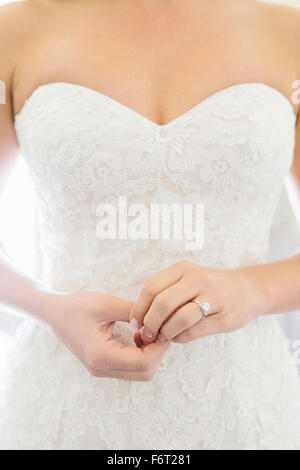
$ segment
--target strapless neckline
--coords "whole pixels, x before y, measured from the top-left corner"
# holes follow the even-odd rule
[[[28,105],[36,94],[37,93],[46,90],[50,87],[68,87],[78,89],[94,95],[99,98],[117,106],[126,113],[133,116],[156,129],[166,129],[171,127],[181,121],[187,118],[192,114],[200,109],[208,103],[224,94],[231,92],[235,89],[254,87],[260,87],[265,88],[268,90],[273,90],[280,99],[288,106],[292,113],[294,118],[297,118],[292,104],[284,94],[276,88],[261,82],[248,82],[232,85],[215,92],[205,98],[186,111],[164,124],[160,124],[138,112],[110,96],[90,87],[70,82],[59,81],[61,82],[51,82],[37,86],[25,101],[23,106],[19,112],[15,116],[15,122],[25,113]]]

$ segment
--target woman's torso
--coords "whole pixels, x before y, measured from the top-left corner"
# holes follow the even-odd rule
[[[267,247],[269,228],[284,174],[288,171],[293,157],[295,110],[289,101],[292,81],[297,77],[293,52],[287,56],[289,47],[280,45],[285,24],[278,12],[257,2],[225,1],[219,2],[179,2],[172,8],[164,2],[151,3],[148,13],[123,1],[28,2],[20,31],[23,41],[14,76],[14,107],[16,128],[22,152],[30,168],[39,194],[41,241],[47,282],[55,288],[63,290],[88,289],[110,292],[125,298],[134,298],[142,282],[155,272],[188,256],[195,263],[224,268],[233,268],[262,261]],[[273,318],[262,318],[243,329],[228,335],[219,335],[169,349],[154,380],[148,385],[89,378],[80,364],[58,341],[54,335],[28,322],[20,332],[10,372],[5,428],[9,447],[42,448],[100,448],[102,439],[107,448],[132,448],[137,441],[140,448],[294,448],[298,445],[297,410],[298,377],[291,363],[287,344]],[[97,203],[117,202],[117,197],[124,194],[148,207],[153,202],[204,203],[206,213],[206,243],[203,251],[185,253],[183,242],[175,240],[97,240]],[[124,334],[124,341],[132,340],[132,332],[117,325],[116,334]],[[34,432],[37,415],[46,425]],[[69,425],[75,432],[65,433]]]
[[[13,97],[18,139],[36,183],[41,207],[41,244],[46,260],[46,279],[58,289],[86,288],[113,291],[116,295],[133,296],[143,279],[168,265],[190,256],[192,261],[221,268],[233,268],[262,261],[266,251],[270,224],[283,177],[291,165],[293,140],[293,104],[287,102],[296,73],[292,49],[286,54],[285,46],[279,47],[284,28],[282,17],[291,13],[253,1],[240,3],[235,1],[197,2],[148,4],[141,2],[72,2],[72,10],[67,2],[27,2],[24,23],[27,29],[14,75]],[[129,196],[128,203],[143,203],[148,209],[152,203],[199,203],[205,206],[205,249],[185,253],[183,241],[157,240],[114,240],[100,241],[97,237],[97,209],[101,203],[111,203],[117,208],[117,196]],[[265,131],[271,126],[276,135],[276,140]],[[263,84],[257,88],[248,84]],[[188,123],[195,115],[195,123]]]

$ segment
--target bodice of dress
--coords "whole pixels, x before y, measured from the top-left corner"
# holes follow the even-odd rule
[[[264,84],[252,83],[236,85],[214,94],[166,125],[159,125],[111,98],[89,88],[69,83],[53,83],[36,88],[14,121],[22,153],[28,164],[37,190],[39,212],[40,246],[44,256],[44,279],[57,290],[92,289],[133,297],[141,282],[160,270],[183,259],[205,266],[230,269],[262,262],[268,249],[268,241],[273,216],[286,175],[292,164],[295,140],[295,115],[289,101],[278,91]],[[204,209],[204,244],[201,249],[187,250],[185,240],[122,239],[102,240],[97,236],[98,206],[107,203],[118,206],[119,196],[126,196],[128,204],[141,203],[148,207],[156,203],[202,204]]]
[[[163,268],[184,259],[200,265],[224,269],[232,269],[264,261],[273,216],[285,177],[291,167],[295,141],[295,116],[291,104],[279,91],[262,84],[240,84],[216,93],[166,125],[158,125],[109,97],[87,88],[69,83],[54,83],[39,87],[27,101],[15,121],[21,151],[29,166],[37,191],[39,211],[40,245],[44,258],[44,280],[55,289],[66,291],[85,289],[107,292],[133,300],[142,282]],[[288,342],[273,316],[264,316],[231,333],[204,337],[186,344],[171,343],[152,381],[143,383],[90,376],[83,366],[53,333],[29,320],[20,329],[11,361],[7,397],[0,412],[0,440],[10,449],[225,449],[299,449],[300,385],[296,369],[291,359]],[[202,204],[204,208],[204,243],[201,249],[187,250],[185,239],[99,239],[97,230],[100,204],[118,205],[119,196],[126,196],[128,204],[139,203],[146,207],[156,203]],[[128,323],[116,322],[116,335],[132,342],[132,331]]]

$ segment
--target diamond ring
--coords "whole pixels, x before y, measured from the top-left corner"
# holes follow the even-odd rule
[[[202,320],[206,320],[205,319],[208,314],[210,310],[210,304],[207,302],[202,303],[200,302],[196,299],[195,298],[192,302],[196,303],[200,309],[202,314]]]

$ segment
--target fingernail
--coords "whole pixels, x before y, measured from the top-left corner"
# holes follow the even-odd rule
[[[139,325],[138,326],[138,321],[134,318],[132,319],[131,319],[130,323],[131,327],[135,330],[137,330]]]
[[[161,334],[158,334],[158,339],[162,342],[163,342],[167,341],[165,337]]]
[[[142,334],[150,338],[153,338],[153,336],[151,332],[146,328],[144,327],[142,331]]]

